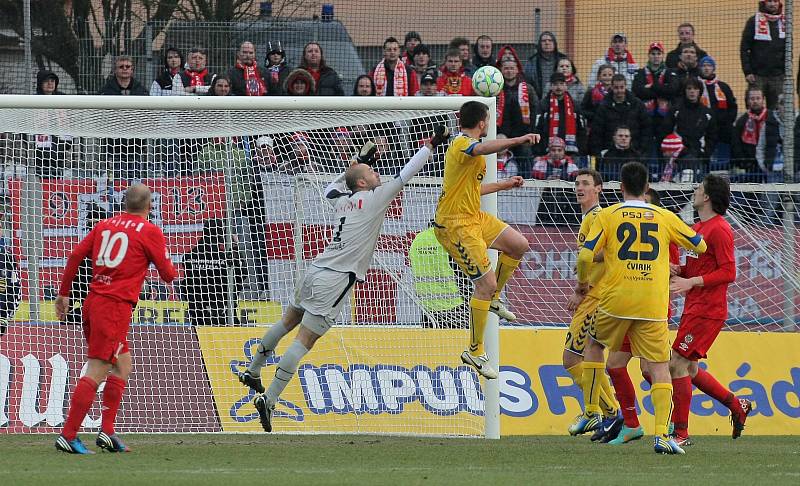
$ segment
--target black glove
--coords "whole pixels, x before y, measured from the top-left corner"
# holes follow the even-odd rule
[[[356,158],[357,162],[360,163],[372,166],[375,160],[374,158],[377,151],[377,146],[371,141],[367,141],[362,147],[359,152]]]
[[[450,131],[446,125],[437,125],[434,129],[434,135],[430,141],[431,145],[435,148],[449,140]]]

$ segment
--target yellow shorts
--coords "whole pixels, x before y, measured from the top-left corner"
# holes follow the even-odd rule
[[[607,347],[612,351],[619,351],[627,333],[631,343],[631,351],[633,355],[643,358],[651,362],[668,362],[670,358],[670,347],[667,321],[653,321],[617,318],[598,310],[595,317],[594,327],[590,334],[595,340]]]
[[[448,219],[436,222],[434,232],[437,239],[443,247],[453,258],[468,277],[474,280],[479,278],[491,269],[487,251],[493,242],[508,225],[494,216],[481,211],[476,219]]]
[[[569,329],[566,335],[565,345],[564,346],[566,350],[581,356],[583,356],[587,338],[595,321],[595,317],[597,306],[599,302],[599,298],[587,294],[573,315]]]

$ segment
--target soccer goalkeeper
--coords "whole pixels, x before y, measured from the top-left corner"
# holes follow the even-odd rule
[[[294,296],[279,322],[274,325],[265,333],[247,370],[238,377],[241,382],[260,393],[254,401],[264,431],[271,432],[273,411],[280,395],[294,375],[302,358],[308,353],[318,339],[328,331],[338,315],[348,292],[357,281],[363,281],[370,265],[385,216],[391,202],[403,188],[425,165],[434,149],[448,139],[449,131],[444,125],[436,126],[433,138],[412,157],[393,179],[385,184],[381,183],[380,175],[372,168],[376,147],[374,143],[367,142],[349,168],[325,188],[325,196],[335,210],[334,221],[338,222],[331,240],[321,254],[315,258],[304,274],[296,282]],[[278,363],[274,378],[265,393],[260,378],[261,370],[283,336],[299,325],[301,329]]]

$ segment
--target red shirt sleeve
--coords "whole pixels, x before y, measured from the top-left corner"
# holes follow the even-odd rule
[[[680,264],[680,254],[679,250],[678,245],[674,243],[670,243],[669,248],[669,260],[671,264],[676,265]]]
[[[177,273],[172,263],[168,253],[164,236],[161,230],[153,225],[150,236],[145,244],[145,251],[149,260],[153,262],[157,269],[161,279],[167,283],[171,282],[177,277]]]
[[[709,235],[708,242],[709,246],[714,248],[714,254],[716,262],[716,269],[709,273],[702,275],[704,287],[710,287],[735,282],[736,273],[733,237],[731,233],[724,229],[720,228],[716,231],[714,231]]]
[[[72,283],[76,275],[81,262],[90,255],[93,247],[96,231],[93,229],[73,250],[68,258],[66,266],[63,273],[58,295],[66,297],[69,297],[71,289]]]

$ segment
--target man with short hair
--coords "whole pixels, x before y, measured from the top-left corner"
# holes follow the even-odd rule
[[[186,93],[201,94],[206,94],[215,76],[208,71],[206,66],[207,62],[207,52],[204,48],[194,47],[189,51],[188,58],[188,68],[179,73],[179,75],[183,88]],[[177,88],[173,85],[173,90]]]
[[[411,67],[406,65],[400,58],[400,48],[399,43],[395,37],[388,37],[383,44],[384,57],[376,66],[370,75],[375,83],[377,96],[414,96],[419,88],[418,80]]]
[[[424,44],[418,44],[410,54],[411,62],[409,65],[413,68],[413,73],[417,79],[419,85],[421,85],[422,77],[430,70],[435,69],[431,64],[431,55],[429,47]]]
[[[583,118],[578,112],[577,103],[568,92],[566,78],[563,73],[554,72],[549,79],[550,91],[539,103],[534,127],[534,132],[541,136],[541,141],[537,149],[538,154],[544,153],[549,144],[549,138],[559,137],[566,142],[565,152],[571,155],[576,156],[585,151],[586,128]]]
[[[604,56],[596,60],[592,68],[588,86],[593,86],[597,83],[599,67],[606,65],[612,65],[615,69],[617,74],[623,75],[626,81],[626,88],[630,88],[634,77],[639,68],[632,55],[628,49],[627,38],[624,33],[616,33],[611,37],[610,46]]]
[[[57,450],[74,454],[92,454],[76,435],[94,401],[99,385],[105,381],[102,397],[102,412],[101,429],[96,440],[99,447],[110,452],[129,452],[128,448],[114,432],[114,422],[132,366],[132,362],[127,340],[132,312],[137,303],[148,268],[153,263],[162,279],[168,283],[175,279],[177,274],[171,262],[162,231],[148,220],[152,205],[152,196],[149,188],[141,184],[129,186],[125,194],[125,212],[112,218],[100,221],[69,255],[54,308],[59,319],[63,322],[70,307],[70,291],[81,262],[90,255],[93,262],[92,283],[83,307],[83,320],[84,334],[88,345],[86,373],[79,381],[73,392],[67,418],[62,431],[55,444]]]
[[[697,48],[692,45],[682,47],[680,59],[676,67],[672,68],[667,71],[667,76],[676,81],[675,87],[671,101],[671,107],[674,107],[677,103],[685,94],[684,92],[686,83],[689,79],[696,79],[700,77],[700,70],[698,64]]]
[[[463,71],[466,76],[471,77],[475,70],[475,68],[471,63],[471,53],[469,40],[464,37],[455,37],[450,42],[448,48],[448,52],[453,49],[457,49],[459,52]],[[443,72],[445,67],[443,66]]]
[[[688,423],[693,385],[731,410],[732,438],[736,439],[742,434],[748,414],[752,411],[751,401],[736,396],[721,384],[708,372],[698,367],[698,359],[707,359],[707,353],[721,330],[728,315],[727,289],[736,277],[736,263],[734,253],[734,239],[731,226],[724,217],[730,203],[730,187],[728,179],[709,173],[694,192],[692,204],[700,220],[691,228],[702,236],[707,245],[707,251],[700,255],[689,253],[684,266],[671,265],[670,291],[687,294],[677,334],[673,341],[670,368],[672,379],[674,408],[672,415],[675,440],[678,445],[690,445]]]
[[[712,158],[711,171],[716,168],[729,169],[730,155],[733,128],[738,112],[737,100],[732,90],[728,84],[718,79],[716,72],[716,60],[710,56],[705,56],[699,60],[700,74],[700,80],[704,86],[701,95],[701,103],[705,106],[710,108],[715,118],[718,130],[718,143]]]
[[[270,327],[264,335],[247,370],[239,376],[239,381],[259,393],[254,401],[263,428],[267,433],[273,430],[272,420],[275,406],[281,394],[297,370],[300,361],[313,347],[318,339],[330,329],[339,315],[347,294],[357,281],[363,282],[370,266],[386,213],[391,203],[407,183],[424,167],[434,149],[446,141],[449,133],[445,125],[438,125],[433,138],[421,148],[416,153],[391,181],[382,185],[380,175],[372,167],[377,146],[371,142],[366,143],[350,166],[325,188],[325,197],[335,210],[335,220],[339,223],[324,251],[318,255],[296,282],[294,296],[279,322]],[[299,325],[300,328],[294,340],[279,360],[273,380],[265,392],[260,379],[261,370],[272,355],[281,339]]]
[[[445,59],[445,64],[437,80],[437,89],[447,95],[472,96],[474,93],[471,79],[465,72],[462,66],[463,61],[460,52],[456,49],[451,48],[447,53]]]
[[[626,88],[627,82],[625,76],[616,73],[612,78],[611,85],[611,91],[597,108],[592,122],[589,145],[589,150],[592,155],[600,156],[603,150],[613,148],[613,136],[618,126],[625,125],[631,130],[631,145],[642,153],[648,153],[652,139],[652,122],[641,100],[637,98]]]
[[[642,160],[642,154],[632,147],[631,129],[625,125],[618,125],[614,132],[612,147],[601,152],[598,165],[598,169],[605,180],[612,181],[619,180],[621,167],[628,162]]]
[[[134,76],[134,67],[133,58],[128,55],[120,55],[115,58],[114,63],[114,71],[112,75],[108,77],[104,86],[99,93],[101,95],[121,95],[148,96],[149,92]]]
[[[759,84],[763,87],[768,110],[776,110],[782,92],[785,75],[785,54],[786,34],[785,17],[783,11],[783,3],[779,0],[759,0],[757,13],[748,19],[743,30],[740,45],[740,56],[743,73],[749,85]]]
[[[666,59],[666,67],[672,69],[677,67],[681,56],[683,47],[691,45],[695,47],[696,52],[698,59],[708,55],[695,41],[695,29],[692,23],[684,22],[678,26],[677,31],[679,42],[678,46],[667,54]]]
[[[479,141],[488,134],[489,108],[483,103],[472,101],[463,104],[459,112],[459,117],[462,133],[453,140],[446,153],[442,192],[438,201],[435,218],[435,232],[437,239],[476,286],[470,302],[470,334],[469,347],[461,354],[461,360],[487,379],[496,379],[498,375],[484,349],[484,335],[489,311],[508,321],[514,321],[517,317],[500,302],[500,294],[522,259],[529,246],[528,240],[520,233],[494,216],[480,210],[480,196],[522,186],[523,180],[519,175],[499,182],[483,183],[486,171],[485,155],[501,152],[515,145],[537,143],[540,136],[530,133],[517,138]],[[487,252],[490,247],[500,252],[496,273],[491,267]]]
[[[234,67],[229,70],[228,75],[231,81],[231,94],[237,96],[263,96],[268,94],[268,86],[267,77],[256,61],[256,53],[254,44],[250,41],[246,41],[241,43],[239,50],[237,52],[237,59]]]
[[[733,172],[738,182],[750,182],[759,183],[780,181],[782,170],[775,170],[775,162],[778,155],[778,147],[782,141],[780,131],[780,123],[775,112],[767,108],[766,101],[763,88],[756,85],[750,85],[746,92],[746,100],[748,111],[738,118],[733,129],[731,152],[732,158]]]
[[[670,101],[675,95],[679,87],[679,82],[673,71],[669,70],[664,62],[664,47],[662,42],[654,42],[649,45],[648,56],[648,64],[637,72],[633,82],[633,94],[643,102],[648,113],[655,123],[660,124],[660,120],[668,114],[670,107]]]
[[[482,35],[477,38],[473,47],[474,55],[472,59],[472,65],[475,71],[476,70],[481,67],[495,64],[494,49],[493,39],[487,35]]]
[[[631,344],[632,353],[644,359],[652,379],[651,396],[655,412],[654,451],[663,454],[682,454],[686,452],[667,435],[672,398],[672,387],[669,369],[670,350],[668,329],[666,320],[669,298],[669,243],[673,242],[697,253],[706,252],[706,242],[673,213],[644,202],[644,195],[648,188],[649,170],[640,162],[629,162],[622,167],[620,187],[624,201],[601,210],[593,224],[577,259],[578,295],[587,295],[594,260],[602,252],[605,265],[604,287],[584,354],[584,372],[582,380],[586,412],[569,428],[571,432],[596,427],[600,420],[599,394],[599,375],[604,373],[604,348],[619,352],[627,334]]]

